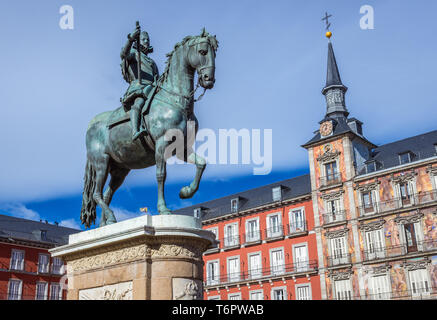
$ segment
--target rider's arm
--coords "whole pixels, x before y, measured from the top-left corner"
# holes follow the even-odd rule
[[[127,58],[129,56],[133,42],[136,40],[129,34],[128,37],[128,39],[120,54],[122,60]]]

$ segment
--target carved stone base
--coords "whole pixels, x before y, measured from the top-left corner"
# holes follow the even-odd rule
[[[61,258],[66,262],[68,281],[67,300],[141,300],[202,299],[203,262],[202,254],[209,246],[215,242],[213,233],[201,229],[200,220],[193,217],[177,215],[167,215],[165,216],[143,216],[99,228],[70,235],[68,245],[51,249],[52,256]]]

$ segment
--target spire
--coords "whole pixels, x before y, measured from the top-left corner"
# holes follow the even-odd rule
[[[332,34],[329,30],[326,34],[329,40],[328,45],[327,74],[326,84],[322,91],[322,93],[326,98],[327,109],[326,116],[334,118],[347,118],[349,113],[347,110],[345,103],[345,94],[348,88],[342,83],[339,71],[332,44],[330,39]]]

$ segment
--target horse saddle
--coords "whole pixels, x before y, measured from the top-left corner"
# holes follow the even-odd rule
[[[148,95],[145,103],[141,111],[141,121],[140,130],[145,133],[139,139],[142,143],[146,142],[149,147],[155,150],[155,143],[149,132],[149,128],[147,127],[147,123],[145,119],[149,111],[151,103],[158,87],[155,83],[153,87],[150,91]],[[123,123],[130,121],[130,112],[125,110],[123,106],[121,106],[113,111],[110,115],[108,121],[108,129],[112,128]]]

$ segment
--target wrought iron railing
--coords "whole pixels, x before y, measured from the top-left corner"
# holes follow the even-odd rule
[[[318,264],[316,260],[312,260],[308,261],[304,261],[291,264],[286,264],[274,266],[263,268],[249,269],[242,272],[229,273],[222,275],[218,277],[210,277],[207,275],[204,280],[204,286],[210,286],[224,284],[228,284],[233,282],[248,281],[277,276],[285,275],[289,275],[303,273],[314,272],[318,270]]]
[[[336,266],[350,264],[351,262],[351,254],[347,253],[342,253],[344,254],[335,254],[327,257],[328,267],[334,267]]]
[[[255,231],[250,231],[244,234],[244,242],[247,243],[256,242],[261,240],[261,231],[259,230],[253,230]]]
[[[325,187],[341,183],[341,174],[339,173],[334,173],[336,174],[332,174],[324,176],[319,178],[320,186],[321,187]]]
[[[361,217],[374,214],[382,213],[395,210],[400,209],[414,205],[420,205],[437,201],[437,190],[434,189],[429,191],[421,192],[411,195],[405,197],[389,199],[384,201],[371,203],[356,207]]]
[[[333,297],[333,300],[437,300],[437,287],[421,287],[408,290],[396,290],[383,292],[373,293],[369,292],[368,294],[364,295],[357,296],[351,295],[345,295],[346,298],[341,299],[337,297]]]
[[[288,224],[286,229],[287,231],[287,235],[289,236],[294,235],[294,234],[303,232],[308,231],[307,225],[307,221],[305,220],[303,221],[297,222],[292,224]]]
[[[424,252],[428,251],[437,250],[437,239],[432,239],[430,240],[419,241],[413,246],[408,246],[407,244],[403,244],[381,247],[375,247],[369,250],[363,250],[362,252],[364,261],[371,261],[381,259],[394,257],[406,255],[406,254]]]
[[[284,236],[284,226],[282,225],[276,225],[276,226],[268,228],[265,229],[265,237],[266,239],[270,239]]]
[[[328,224],[332,223],[345,221],[347,216],[347,211],[345,210],[338,210],[334,212],[324,213],[323,216],[323,222],[324,224]]]
[[[220,242],[223,246],[223,248],[227,248],[237,246],[241,245],[240,244],[240,236],[238,235],[234,235],[236,236],[230,236],[223,238]]]

